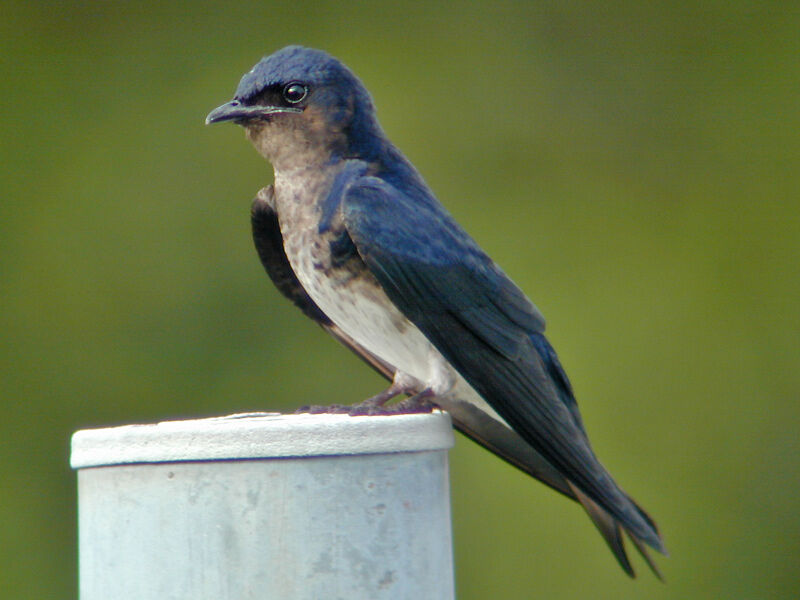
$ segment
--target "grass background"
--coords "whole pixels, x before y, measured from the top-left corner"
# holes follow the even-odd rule
[[[262,56],[292,42],[326,49],[350,65],[372,91],[386,132],[419,168],[441,200],[531,297],[548,318],[549,335],[573,381],[595,449],[622,485],[658,519],[672,557],[660,561],[669,583],[663,586],[643,571],[638,582],[627,581],[582,511],[462,438],[450,455],[458,598],[577,598],[610,598],[787,598],[799,595],[800,406],[800,272],[800,110],[800,13],[785,3],[714,2],[660,4],[556,2],[417,3],[265,2],[6,2],[0,22],[0,400],[0,595],[4,598],[73,598],[77,595],[75,474],[68,469],[69,435],[78,428],[255,410],[288,410],[307,402],[353,402],[374,393],[381,381],[278,296],[262,272],[249,237],[248,208],[255,191],[271,180],[271,171],[234,126],[203,127],[207,111],[230,98],[240,76]]]

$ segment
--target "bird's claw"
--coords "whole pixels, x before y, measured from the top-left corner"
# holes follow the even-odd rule
[[[429,400],[430,394],[420,393],[388,406],[372,398],[353,405],[332,404],[328,405],[308,405],[302,406],[295,410],[294,414],[346,414],[350,416],[384,416],[404,414],[430,413],[438,407]]]
[[[348,414],[352,407],[347,405],[337,404],[332,404],[330,405],[305,405],[298,408],[294,411],[294,414]]]

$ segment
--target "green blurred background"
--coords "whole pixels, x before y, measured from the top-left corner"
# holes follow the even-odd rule
[[[622,485],[658,519],[672,557],[660,561],[669,583],[658,584],[639,561],[640,579],[627,580],[581,510],[460,437],[451,455],[457,585],[460,600],[492,598],[788,598],[800,595],[800,407],[799,275],[800,249],[800,14],[787,3],[657,3],[503,2],[402,5],[395,2],[35,3],[4,1],[1,8],[0,271],[0,453],[0,596],[7,599],[76,597],[76,475],[68,468],[69,436],[78,428],[255,410],[290,410],[303,403],[354,402],[376,392],[382,381],[278,296],[260,269],[249,235],[249,202],[272,173],[235,126],[203,127],[206,112],[230,98],[240,76],[262,56],[291,42],[324,48],[352,66],[373,93],[384,128],[422,172],[441,200],[532,298],[548,318],[550,335],[575,386],[596,450]]]

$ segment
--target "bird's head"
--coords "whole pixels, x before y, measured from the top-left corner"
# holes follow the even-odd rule
[[[325,52],[298,46],[288,46],[264,58],[249,72],[243,76],[232,100],[213,110],[206,119],[207,124],[230,120],[244,127],[248,137],[263,156],[272,162],[276,169],[324,162],[337,157],[347,158],[354,157],[369,159],[370,150],[382,137],[370,96],[361,82],[345,65]]]

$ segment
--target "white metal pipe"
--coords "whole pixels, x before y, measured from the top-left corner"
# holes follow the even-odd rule
[[[454,442],[449,415],[436,412],[428,414],[377,416],[257,414],[80,431],[73,435],[71,465],[78,470],[80,591],[81,600],[165,600],[324,599],[369,600],[395,598],[452,600],[454,592],[447,452]]]

